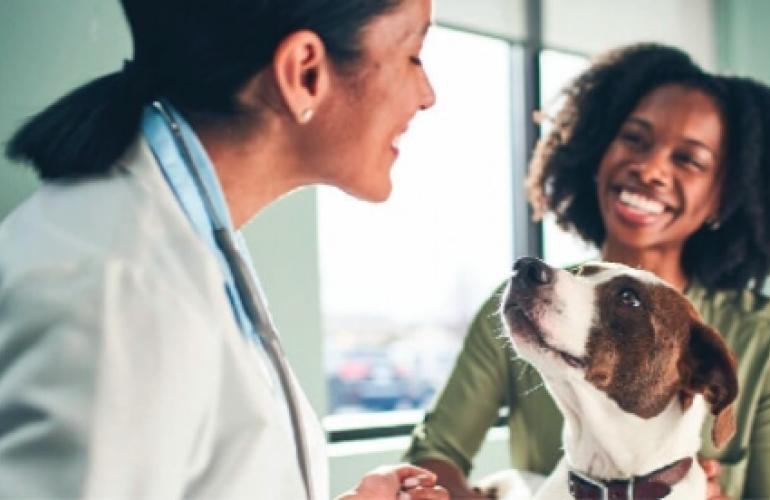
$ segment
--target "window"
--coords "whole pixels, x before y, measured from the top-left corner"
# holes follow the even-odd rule
[[[402,144],[401,156],[394,168],[394,192],[387,204],[373,205],[354,200],[332,189],[320,188],[318,198],[322,312],[325,332],[325,363],[329,392],[329,414],[342,414],[423,408],[446,380],[474,312],[510,270],[513,243],[511,198],[512,112],[512,45],[507,41],[436,27],[428,37],[423,56],[439,98],[434,108],[417,116]]]
[[[384,425],[372,412],[402,411],[387,418],[403,423],[416,420],[448,376],[474,313],[509,271],[513,256],[514,234],[527,234],[514,231],[513,194],[513,149],[523,142],[523,131],[513,128],[524,108],[514,97],[522,82],[512,78],[522,78],[523,49],[505,40],[438,27],[431,32],[422,55],[439,97],[435,107],[417,116],[402,144],[401,155],[393,170],[394,191],[389,201],[379,206],[361,202],[330,188],[318,189],[319,239],[325,370],[329,394],[327,428],[339,430],[362,425]],[[561,105],[556,96],[561,87],[587,65],[586,58],[555,51],[541,52],[541,107],[552,113]],[[550,217],[543,222],[544,258],[554,265],[566,265],[596,255],[596,250],[557,228]]]
[[[541,81],[540,92],[541,100],[540,107],[548,116],[554,116],[564,102],[564,97],[559,95],[562,88],[588,66],[587,57],[554,50],[543,50],[540,55],[540,63]],[[544,218],[542,223],[543,239],[543,257],[545,261],[552,265],[561,267],[578,263],[598,257],[598,252],[595,247],[585,242],[575,235],[560,229],[555,222],[555,217],[551,214],[547,214]],[[541,128],[543,134],[547,134],[551,128],[546,120]]]

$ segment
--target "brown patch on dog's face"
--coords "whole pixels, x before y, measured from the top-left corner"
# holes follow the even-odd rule
[[[718,332],[704,324],[689,301],[675,290],[661,284],[643,282],[632,277],[620,275],[596,286],[596,294],[598,318],[587,344],[586,379],[605,392],[624,410],[648,419],[662,412],[673,398],[677,397],[685,410],[690,405],[694,394],[701,393],[710,404],[712,413],[717,416],[713,438],[718,447],[735,432],[730,405],[738,393],[734,359]]]
[[[659,284],[646,283],[628,276],[617,276],[597,286],[596,298],[599,317],[587,344],[588,362],[586,378],[608,394],[624,410],[644,418],[649,418],[661,412],[669,403],[679,389],[678,361],[687,338],[690,323],[684,298],[673,290]]]

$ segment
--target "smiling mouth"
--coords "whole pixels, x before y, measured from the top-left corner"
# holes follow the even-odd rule
[[[391,148],[396,152],[400,151],[400,145],[404,136],[409,128],[408,124],[394,137],[391,143]]]
[[[675,213],[674,208],[666,202],[645,193],[642,190],[616,185],[611,188],[611,192],[616,214],[624,221],[633,225],[645,226],[659,221],[662,216],[667,214],[671,215]]]
[[[557,355],[568,365],[574,368],[582,368],[586,366],[586,361],[552,346],[545,340],[545,336],[526,312],[519,304],[514,301],[507,304],[504,309],[504,313],[508,318],[512,319],[511,323],[513,323],[512,334],[522,338],[523,340],[533,342],[538,346],[547,351]]]
[[[622,188],[618,196],[620,202],[629,207],[638,211],[652,215],[661,215],[666,209],[665,204],[659,201],[641,194],[630,191]]]

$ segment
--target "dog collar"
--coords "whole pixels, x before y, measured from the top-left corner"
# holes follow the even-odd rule
[[[634,476],[629,479],[609,480],[596,479],[576,471],[570,470],[568,476],[569,490],[573,498],[580,500],[632,500],[636,499],[655,500],[665,498],[671,491],[672,487],[682,479],[689,471],[694,461],[690,456],[675,462],[644,476]]]

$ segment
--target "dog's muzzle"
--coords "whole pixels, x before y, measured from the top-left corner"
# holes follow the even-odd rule
[[[528,257],[524,257],[517,260],[513,266],[513,273],[507,295],[505,298],[504,309],[517,308],[530,310],[536,298],[544,288],[554,283],[555,279],[555,270],[537,258]]]

